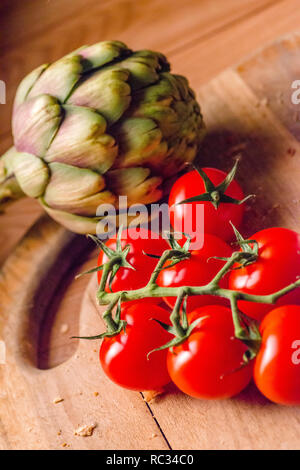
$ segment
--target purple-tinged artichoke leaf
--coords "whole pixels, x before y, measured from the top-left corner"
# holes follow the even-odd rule
[[[49,180],[49,170],[47,165],[40,158],[28,153],[22,153],[16,152],[13,158],[13,167],[15,176],[18,182],[20,187],[25,194],[30,197],[36,198],[41,196],[44,192],[46,187]]]
[[[79,56],[67,56],[50,65],[36,82],[29,93],[28,98],[31,98],[43,94],[47,94],[57,98],[62,103],[64,103],[68,97],[81,76],[83,69]]]
[[[54,162],[49,164],[51,176],[43,197],[45,201],[49,206],[57,209],[70,211],[72,207],[75,207],[84,199],[99,193],[105,188],[105,180],[100,174],[88,169],[79,168],[61,163]]]
[[[106,121],[100,114],[93,110],[88,108],[68,105],[63,105],[64,118],[62,123],[45,156],[45,161],[50,162],[59,162],[64,163],[82,168],[88,168],[104,173],[112,166],[118,152],[118,148],[113,137],[105,133],[106,129]]]
[[[47,202],[50,207],[54,209],[63,210],[75,214],[83,216],[96,216],[97,210],[100,205],[107,204],[115,205],[116,201],[116,196],[109,191],[105,190],[91,196],[84,197],[80,199],[76,198],[72,200],[54,201],[47,197],[43,199]]]
[[[42,74],[47,68],[50,64],[44,64],[35,69],[30,73],[23,79],[18,87],[15,97],[14,104],[14,109],[15,109],[21,104],[26,101],[28,95],[30,91]]]
[[[109,125],[119,120],[129,106],[131,99],[130,93],[131,91],[127,81],[130,72],[123,69],[109,67],[96,72],[78,85],[68,99],[68,104],[72,104],[78,106],[82,106],[96,109],[105,119]]]
[[[48,206],[48,205],[43,198],[40,198],[39,201],[42,206],[47,213],[58,223],[73,232],[81,234],[95,234],[97,229],[97,225],[100,219],[96,217],[89,217],[79,216],[65,211],[54,209]]]
[[[28,153],[38,156],[43,157],[57,131],[62,118],[62,113],[61,108],[56,99],[48,95],[41,95],[27,101],[19,106],[14,114],[12,126],[13,128],[14,141],[17,151]]]
[[[116,226],[116,229],[119,225],[119,214],[113,215],[108,215],[101,217],[87,217],[74,214],[60,210],[54,209],[48,206],[44,199],[40,197],[39,202],[45,210],[55,221],[69,229],[70,231],[81,234],[86,234],[109,235],[107,232],[107,222],[110,221],[112,227]],[[133,227],[137,224],[140,224],[140,217],[139,219],[135,216],[128,216],[128,224]],[[148,216],[146,216],[144,222],[148,221]],[[123,214],[122,216],[121,223],[123,223]]]

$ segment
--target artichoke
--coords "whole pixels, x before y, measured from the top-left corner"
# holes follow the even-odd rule
[[[194,94],[184,77],[170,73],[170,66],[165,56],[160,53],[145,50],[134,52],[118,41],[106,41],[78,49],[54,63],[40,66],[23,79],[17,91],[14,104],[12,123],[14,146],[0,158],[0,201],[5,202],[25,195],[38,199],[50,216],[74,232],[83,233],[95,233],[97,224],[96,210],[99,205],[105,203],[113,204],[118,210],[118,195],[127,195],[129,204],[140,203],[146,204],[158,201],[162,196],[165,181],[180,171],[186,162],[191,162],[195,157],[204,129],[202,115]]]

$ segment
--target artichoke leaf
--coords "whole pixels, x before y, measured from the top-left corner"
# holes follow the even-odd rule
[[[34,85],[49,65],[50,64],[44,64],[35,69],[24,78],[19,85],[16,94],[14,102],[14,109],[15,109],[21,104],[26,101],[28,95]]]
[[[152,160],[158,160],[162,161],[168,150],[167,144],[163,139],[162,133],[157,124],[151,119],[130,117],[132,118],[125,119],[111,130],[119,145],[119,154],[114,165],[114,167],[124,168],[139,165],[151,165]]]
[[[145,50],[135,52],[129,57],[118,64],[120,66],[130,71],[129,82],[132,90],[138,90],[158,81],[159,79],[159,73],[165,71],[169,70],[169,64],[165,56],[162,54],[146,50]]]
[[[59,127],[62,117],[62,111],[57,99],[48,95],[40,95],[25,102],[18,107],[14,114],[12,123],[15,147],[20,152],[24,152],[41,157],[44,156]]]
[[[118,226],[124,222],[124,214],[120,214],[116,213],[116,215],[112,214],[101,217],[87,217],[74,214],[60,210],[54,209],[48,206],[44,199],[40,197],[39,202],[45,210],[55,221],[69,229],[71,231],[81,234],[93,234],[102,235],[102,237],[107,234],[106,236],[115,235],[115,233],[111,234],[107,233],[107,222],[117,229]],[[139,225],[141,220],[134,215],[132,216],[127,216],[128,225],[135,226],[135,222]],[[148,218],[147,219],[143,222],[147,222]]]
[[[110,135],[105,133],[106,127],[106,121],[100,114],[93,110],[88,108],[68,105],[63,105],[64,119],[44,158],[48,162],[59,162],[64,163],[82,168],[89,168],[104,174],[113,164],[118,152],[118,148],[115,139]]]
[[[149,168],[138,167],[134,168],[128,168],[118,169],[109,171],[106,175],[107,186],[117,195],[127,195],[127,200],[128,206],[135,203],[148,204],[160,199],[162,195],[162,190],[160,186],[162,182],[162,178],[155,176],[151,176],[151,172]]]
[[[119,41],[102,41],[91,46],[87,46],[82,48],[78,51],[82,58],[87,62],[84,69],[89,71],[103,66],[108,64],[113,61],[117,59],[121,59],[125,56],[129,55],[131,52],[125,44]]]
[[[116,196],[109,191],[104,190],[96,194],[78,199],[51,202],[50,207],[56,209],[61,209],[70,213],[85,216],[95,216],[100,205],[104,205],[108,204],[115,205],[116,201]],[[49,197],[44,201],[49,203]]]
[[[15,152],[15,154],[10,156],[10,164],[12,164],[14,174],[22,191],[28,196],[35,198],[40,197],[44,192],[49,180],[49,170],[47,165],[40,158],[28,153],[19,152]]]
[[[117,67],[108,67],[95,72],[80,82],[68,99],[68,104],[93,108],[97,110],[106,120],[109,125],[119,120],[129,106],[131,99],[131,89],[127,82],[130,73],[124,69]]]
[[[62,225],[71,231],[76,233],[83,234],[96,234],[97,225],[101,219],[97,217],[87,217],[81,216],[64,211],[56,209],[50,208],[43,198],[39,198],[39,202],[47,213],[58,223]]]
[[[47,68],[36,82],[29,93],[27,98],[31,98],[43,94],[47,94],[57,98],[62,103],[64,103],[81,76],[83,69],[80,56],[73,55],[75,56],[66,56],[50,65]]]
[[[0,181],[2,181],[8,177],[12,176],[14,172],[14,156],[18,153],[15,147],[13,146],[2,155],[0,161]]]
[[[45,202],[51,207],[62,209],[68,208],[68,210],[72,210],[72,207],[76,208],[76,206],[81,204],[80,201],[101,192],[105,186],[104,178],[100,174],[88,169],[79,168],[62,163],[54,162],[49,164],[51,176],[43,197]]]

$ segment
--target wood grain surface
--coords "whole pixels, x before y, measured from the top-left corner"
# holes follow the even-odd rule
[[[147,405],[141,395],[124,391],[110,383],[102,374],[98,365],[97,344],[69,340],[72,334],[92,334],[102,328],[98,310],[94,305],[95,280],[84,277],[74,282],[74,274],[96,264],[96,253],[83,237],[73,236],[45,217],[39,218],[42,209],[34,201],[24,200],[17,203],[0,216],[0,263],[4,263],[0,280],[0,339],[4,337],[7,343],[7,365],[0,367],[0,448],[149,449],[254,449],[299,449],[300,413],[296,408],[284,408],[270,404],[252,386],[235,399],[222,402],[203,402],[190,399],[171,388],[167,395]],[[7,105],[1,107],[0,150],[4,151],[10,144],[10,109],[17,84],[24,75],[40,63],[53,60],[82,44],[110,38],[122,39],[132,47],[158,49],[169,55],[174,71],[188,76],[202,106],[208,131],[201,153],[202,162],[229,169],[237,152],[244,154],[238,178],[248,192],[257,194],[257,199],[249,207],[245,233],[274,224],[300,230],[300,185],[298,108],[290,101],[292,80],[299,79],[300,35],[293,35],[253,54],[256,47],[298,28],[300,16],[299,2],[292,0],[273,1],[255,0],[240,2],[235,0],[171,1],[89,0],[3,1],[0,5],[1,57],[0,79],[7,81]],[[77,426],[98,423],[92,437],[73,436]],[[53,399],[63,397],[63,402],[54,404]],[[237,61],[241,64],[220,72]]]

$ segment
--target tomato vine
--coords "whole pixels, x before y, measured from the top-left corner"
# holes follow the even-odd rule
[[[121,303],[145,298],[170,297],[176,297],[175,305],[170,315],[171,326],[162,324],[174,337],[170,342],[157,349],[169,348],[180,344],[186,340],[197,325],[197,320],[189,325],[186,313],[186,300],[189,296],[210,295],[227,299],[230,303],[234,328],[235,337],[247,345],[247,353],[244,358],[245,362],[254,358],[259,350],[261,339],[257,322],[239,311],[238,304],[239,300],[268,304],[274,304],[282,296],[300,286],[300,279],[271,294],[265,295],[256,295],[220,287],[220,281],[231,270],[246,266],[254,262],[258,258],[257,246],[254,240],[244,240],[238,231],[234,229],[238,244],[241,249],[233,252],[229,258],[223,258],[224,265],[210,282],[201,286],[161,287],[156,283],[160,272],[166,268],[166,263],[176,264],[190,257],[189,247],[190,243],[189,238],[182,247],[171,233],[168,239],[170,247],[159,257],[155,255],[158,259],[156,266],[151,275],[149,280],[144,287],[127,291],[123,290],[115,292],[107,291],[120,267],[125,267],[134,269],[127,260],[128,247],[121,248],[122,226],[117,235],[116,250],[108,249],[102,241],[93,236],[95,241],[107,255],[108,261],[102,265],[88,272],[102,271],[101,281],[97,293],[97,300],[100,305],[108,305],[102,316],[107,328],[105,333],[87,339],[94,339],[117,335],[122,329],[126,328],[126,324],[120,317]]]

